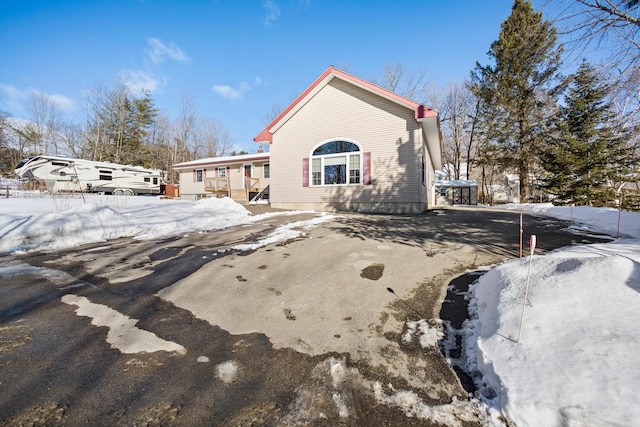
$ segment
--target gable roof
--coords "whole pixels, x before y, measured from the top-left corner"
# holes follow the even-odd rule
[[[416,121],[421,121],[425,119],[438,117],[438,111],[425,106],[384,88],[335,68],[331,66],[319,77],[277,117],[258,135],[254,139],[255,142],[273,142],[273,133],[280,127],[304,105],[306,100],[314,95],[335,78],[340,79],[410,109],[414,110]]]

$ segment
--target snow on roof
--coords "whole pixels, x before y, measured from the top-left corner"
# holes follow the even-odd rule
[[[437,180],[434,184],[438,187],[466,187],[477,186],[477,182],[474,180]]]
[[[264,152],[262,153],[257,153],[240,155],[230,156],[213,157],[195,160],[176,164],[171,167],[174,169],[189,168],[189,167],[213,165],[218,164],[222,164],[237,163],[249,161],[266,160],[270,159],[270,152]]]

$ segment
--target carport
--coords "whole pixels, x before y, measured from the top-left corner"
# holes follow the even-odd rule
[[[478,186],[476,180],[443,180],[435,182],[436,194],[436,205],[442,206],[465,205],[477,205]]]

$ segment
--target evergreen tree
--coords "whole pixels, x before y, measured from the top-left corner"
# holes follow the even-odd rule
[[[146,166],[154,164],[148,146],[150,130],[155,121],[158,112],[150,93],[146,92],[140,97],[133,96],[126,86],[120,82],[115,89],[104,92],[104,96],[100,100],[100,104],[90,127],[91,140],[96,142],[92,160],[111,161],[111,162]]]
[[[611,102],[607,100],[609,95],[609,87],[603,83],[591,65],[584,60],[577,73],[571,77],[569,89],[556,121],[556,128],[549,144],[542,151],[541,158],[545,173],[542,183],[544,189],[557,197],[556,204],[568,204],[602,206],[616,199],[616,186],[631,174],[638,163],[634,147],[628,144],[631,135],[615,125]]]
[[[483,140],[484,151],[493,153],[491,157],[484,156],[486,166],[499,166],[517,172],[520,182],[520,199],[525,202],[529,197],[531,185],[530,180],[538,165],[537,149],[545,140],[545,125],[555,108],[557,87],[555,83],[559,78],[558,70],[561,63],[562,46],[556,46],[556,30],[549,21],[543,21],[541,12],[535,12],[530,0],[515,0],[511,15],[502,23],[499,39],[492,43],[488,56],[495,61],[494,65],[481,66],[478,62],[472,74],[471,88],[481,101],[483,107],[479,113],[479,123]]]

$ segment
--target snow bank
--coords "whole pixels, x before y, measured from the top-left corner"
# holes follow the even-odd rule
[[[604,207],[598,208],[583,206],[554,206],[548,202],[541,204],[513,204],[500,206],[512,210],[520,210],[527,213],[552,217],[578,223],[584,230],[592,230],[607,233],[613,236],[617,236],[619,224],[620,236],[631,237],[636,236],[640,236],[640,222],[638,219],[639,214],[635,212],[621,211],[617,209]]]
[[[29,215],[14,219],[2,226],[2,238],[0,242],[0,253],[6,253],[35,250],[52,250],[66,248],[87,243],[98,242],[125,236],[134,236],[140,232],[141,228],[130,220],[108,207],[86,204],[56,212],[47,213],[42,215]]]
[[[639,240],[574,247],[541,256],[534,256],[529,287],[529,300],[532,306],[525,306],[522,334],[517,344],[529,258],[507,262],[486,273],[472,288],[473,300],[471,306],[476,308],[475,320],[469,324],[468,366],[477,368],[483,375],[482,391],[491,407],[515,422],[517,426],[596,425],[634,425],[640,418],[640,406],[637,402],[636,388],[640,381],[640,371],[637,367],[636,355],[640,353],[640,266]]]
[[[157,197],[143,197],[88,195],[25,198],[10,198],[2,201],[0,208],[0,254],[38,250],[54,250],[72,247],[88,243],[101,242],[121,237],[134,237],[140,239],[153,239],[193,232],[200,232],[225,228],[250,222],[251,218],[250,212],[230,198],[213,198],[203,199],[197,202],[161,199]]]

